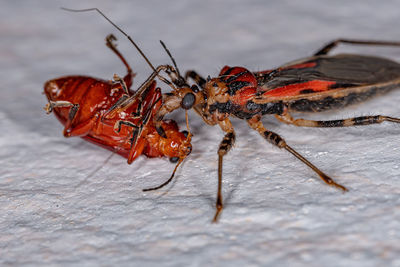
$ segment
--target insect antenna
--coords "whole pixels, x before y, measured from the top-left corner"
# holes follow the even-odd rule
[[[142,189],[143,192],[150,191],[158,190],[159,189],[165,186],[171,182],[174,177],[175,174],[177,169],[182,162],[183,162],[184,158],[180,158],[178,162],[174,169],[174,170],[170,178],[166,181],[160,185],[155,187],[150,188]]]
[[[167,53],[173,63],[174,66],[176,70],[179,77],[181,77],[180,73],[175,60],[173,56],[171,54],[169,50],[166,46],[164,42],[161,39],[160,42],[164,49]]]
[[[171,77],[173,82],[179,87],[188,86],[185,79],[181,76],[179,69],[174,58],[167,47],[166,46],[165,44],[161,39],[160,42],[162,46],[168,55],[172,62],[174,66],[176,74],[175,72],[175,74],[179,77]]]
[[[155,68],[150,61],[145,55],[139,47],[130,36],[126,33],[117,25],[110,19],[100,10],[98,8],[78,9],[72,9],[61,7],[61,9],[72,12],[83,12],[96,11],[102,16],[111,24],[125,36],[134,46],[145,60],[148,64],[153,70],[153,71],[157,71],[156,70]]]
[[[192,135],[190,129],[189,125],[188,112],[189,111],[185,110],[185,117],[186,125],[188,132],[188,139],[191,138]]]
[[[157,70],[146,56],[144,53],[130,36],[117,25],[110,19],[100,10],[98,8],[78,9],[72,9],[61,7],[63,10],[71,12],[85,12],[96,11],[118,30],[133,44],[136,49],[145,60],[147,63],[151,68],[156,75],[158,77],[164,82],[172,86],[173,87],[165,78],[160,75],[159,74]]]

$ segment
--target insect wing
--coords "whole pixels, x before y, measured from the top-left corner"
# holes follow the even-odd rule
[[[392,82],[400,79],[400,64],[391,60],[378,57],[367,56],[346,54],[341,54],[333,56],[319,56],[308,58],[287,64],[273,71],[255,72],[259,85],[257,95],[257,103],[268,102],[276,100],[289,100],[293,98],[308,98],[315,94],[328,93],[333,93],[339,90],[349,89],[363,86],[384,84]]]

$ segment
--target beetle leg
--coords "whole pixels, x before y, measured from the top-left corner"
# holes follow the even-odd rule
[[[198,85],[202,88],[204,88],[205,82],[206,84],[206,79],[199,75],[196,71],[190,70],[185,73],[185,80],[187,80],[189,78],[193,79],[197,85]]]
[[[314,55],[315,56],[324,55],[328,54],[331,50],[341,43],[345,44],[360,45],[364,45],[385,46],[400,46],[400,42],[386,41],[363,40],[345,39],[338,39],[329,43],[317,51]]]
[[[295,119],[287,112],[282,115],[274,115],[277,119],[288,124],[291,124],[302,127],[342,127],[357,126],[375,124],[381,123],[385,121],[397,123],[400,123],[400,118],[397,118],[379,115],[371,116],[363,116],[345,119],[338,120],[318,121],[303,119]]]
[[[106,44],[121,60],[126,67],[127,69],[127,73],[123,79],[126,85],[127,89],[128,89],[131,87],[132,83],[132,79],[135,75],[132,70],[130,66],[127,62],[126,60],[118,50],[116,47],[116,43],[114,42],[118,39],[112,34],[108,34],[106,38]]]
[[[78,104],[74,104],[68,101],[55,101],[49,100],[49,101],[44,108],[47,114],[50,114],[56,106],[57,107],[72,107],[71,111],[70,112],[69,117],[73,117],[74,116],[76,112],[79,107],[79,105]],[[74,109],[76,109],[75,113],[70,114],[74,108],[75,106],[76,108]]]
[[[66,108],[70,107],[70,111],[69,112],[67,121],[65,122],[65,126],[63,131],[63,135],[66,137],[77,136],[82,136],[87,134],[93,127],[95,122],[98,118],[98,115],[94,116],[89,120],[78,124],[73,127],[72,126],[75,117],[77,112],[79,109],[79,104],[74,104],[68,101],[49,101],[49,102],[45,107],[46,113],[48,114],[52,112],[54,108],[61,108],[65,107]]]
[[[180,158],[174,169],[172,174],[168,180],[161,184],[157,186],[149,188],[142,189],[143,192],[152,191],[157,190],[165,186],[171,182],[174,177],[175,174],[177,169],[182,162],[183,162],[184,158]]]
[[[224,137],[219,146],[218,153],[218,187],[216,203],[216,211],[215,215],[213,219],[213,222],[217,222],[219,216],[222,211],[223,207],[222,190],[222,178],[223,160],[223,156],[226,155],[233,145],[235,141],[235,135],[233,127],[229,119],[228,118],[223,121],[219,122],[219,124],[222,130],[226,133]]]
[[[261,136],[269,142],[274,145],[289,152],[309,167],[315,172],[316,172],[323,181],[329,185],[333,186],[347,192],[347,190],[345,187],[337,183],[331,178],[320,170],[291,147],[287,145],[285,140],[277,134],[273,132],[266,129],[260,120],[260,116],[255,116],[247,121],[250,127],[255,130],[259,132]]]

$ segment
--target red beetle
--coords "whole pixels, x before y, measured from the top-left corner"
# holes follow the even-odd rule
[[[191,151],[191,135],[185,131],[180,132],[175,121],[169,120],[161,121],[166,136],[162,137],[157,133],[153,124],[153,117],[162,104],[162,95],[154,80],[147,82],[136,93],[130,90],[134,74],[124,58],[115,47],[113,34],[106,37],[106,43],[119,57],[127,67],[127,75],[122,79],[115,75],[114,82],[85,76],[70,76],[54,79],[45,83],[44,90],[49,102],[46,107],[47,112],[54,111],[55,115],[65,127],[63,132],[65,137],[77,136],[111,150],[127,158],[130,165],[139,155],[143,154],[149,157],[159,157],[164,156],[169,157],[171,161],[180,163]]]

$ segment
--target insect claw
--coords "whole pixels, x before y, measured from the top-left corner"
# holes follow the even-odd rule
[[[50,102],[46,104],[45,107],[42,108],[46,111],[46,114],[50,114],[53,110],[53,104],[52,106]]]
[[[321,173],[319,174],[322,180],[329,185],[335,187],[344,191],[345,192],[350,191],[347,188],[335,182],[334,180],[323,173]]]
[[[335,182],[332,183],[328,185],[330,185],[342,190],[344,192],[348,192],[349,190],[345,187]]]
[[[216,208],[216,212],[214,217],[212,221],[212,223],[218,223],[218,220],[221,213],[223,209],[223,206],[222,205],[218,205]]]
[[[113,34],[109,34],[108,36],[107,34],[106,41],[106,45],[111,48],[111,47],[115,47],[114,48],[118,45],[114,42],[118,40],[117,39]]]

